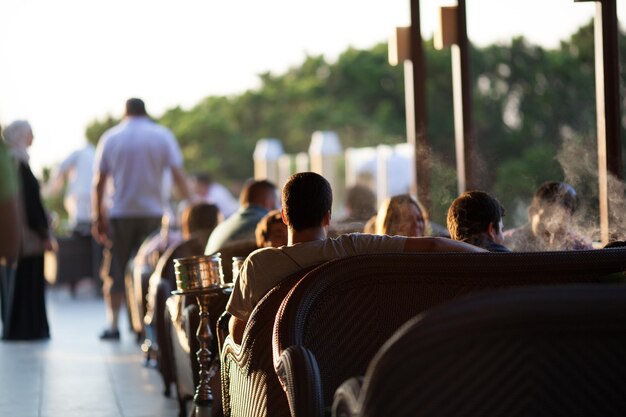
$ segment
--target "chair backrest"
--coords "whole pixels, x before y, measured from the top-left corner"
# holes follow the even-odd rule
[[[150,288],[147,296],[148,302],[148,311],[144,319],[145,323],[151,325],[151,331],[147,333],[146,339],[158,346],[158,368],[161,374],[167,391],[169,391],[169,385],[178,378],[175,362],[170,333],[167,329],[172,323],[165,319],[166,301],[171,295],[171,291],[176,289],[176,280],[173,259],[203,254],[206,239],[191,238],[169,247],[160,257],[154,272],[155,276],[160,278],[154,288]],[[174,307],[168,316],[173,320],[175,325],[179,325],[182,317],[183,302],[172,303]],[[190,352],[192,367],[194,365],[196,349]],[[188,297],[188,303],[195,303],[195,297]],[[221,303],[223,309],[225,301]],[[183,346],[189,344],[182,342]]]
[[[599,282],[608,274],[615,273],[621,277],[626,266],[626,250],[621,249],[568,252],[514,253],[427,253],[375,254],[361,255],[329,262],[314,270],[302,279],[284,300],[276,317],[274,332],[274,364],[287,393],[293,412],[311,407],[303,404],[321,396],[324,406],[330,406],[335,389],[347,378],[357,375],[363,375],[369,362],[380,347],[402,324],[419,313],[462,295],[481,290],[502,287],[584,282],[588,283]],[[284,368],[290,361],[281,361],[281,354],[291,346],[301,346],[310,352],[316,363],[310,369]],[[311,386],[292,387],[293,381]],[[296,392],[305,396],[297,399]],[[309,415],[320,415],[320,411]]]
[[[174,289],[176,288],[176,283],[174,263],[174,259],[192,256],[202,255],[204,250],[205,241],[204,244],[201,239],[193,238],[189,239],[178,243],[168,248],[159,259],[154,273],[166,280],[171,284]]]
[[[274,370],[272,359],[272,332],[275,315],[284,297],[301,278],[314,267],[310,267],[297,272],[284,280],[270,291],[262,298],[253,311],[246,325],[240,346],[236,345],[230,337],[226,337],[221,352],[222,402],[225,416],[255,417],[260,416],[289,416],[289,408],[285,394],[281,387]]]
[[[416,317],[403,326],[380,350],[368,368],[357,407],[361,417],[388,416],[573,416],[626,416],[626,285],[578,285],[520,288],[486,292],[458,299]]]

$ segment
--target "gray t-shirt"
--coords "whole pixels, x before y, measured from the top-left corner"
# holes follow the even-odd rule
[[[373,235],[355,233],[337,237],[314,241],[276,248],[265,248],[257,250],[248,256],[235,283],[234,289],[226,308],[229,313],[243,321],[247,321],[253,309],[263,296],[284,279],[302,269],[335,259],[366,253],[376,253],[403,252],[406,237]]]
[[[155,123],[146,117],[130,117],[103,134],[96,150],[95,169],[101,173],[108,174],[113,178],[113,187],[112,206],[109,213],[111,218],[137,217],[160,217],[164,211],[162,195],[164,174],[173,168],[181,168],[183,163],[182,154],[174,136],[168,129]]]

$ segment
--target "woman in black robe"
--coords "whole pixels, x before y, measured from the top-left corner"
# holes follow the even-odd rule
[[[44,251],[53,249],[53,242],[49,234],[49,228],[48,219],[41,199],[39,183],[33,174],[28,163],[29,158],[27,150],[34,138],[31,127],[27,121],[15,121],[4,130],[3,135],[18,165],[19,178],[21,187],[21,207],[22,223],[25,230],[22,234],[22,243],[13,281],[12,301],[8,308],[7,316],[3,330],[3,338],[7,340],[25,340],[46,339],[50,337],[45,301]]]

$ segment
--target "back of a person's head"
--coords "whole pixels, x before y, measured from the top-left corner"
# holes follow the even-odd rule
[[[330,212],[332,207],[332,189],[329,183],[325,178],[318,174],[313,172],[301,172],[291,176],[283,188],[282,197],[282,201],[283,209],[288,225],[295,230],[302,230],[320,226],[326,214]]]
[[[350,212],[351,217],[359,220],[366,221],[372,217],[376,212],[376,197],[373,191],[369,187],[362,185],[356,185],[349,188],[346,192],[346,205]]]
[[[538,188],[534,195],[531,203],[531,207],[538,209],[542,207],[557,205],[568,210],[572,214],[577,210],[578,200],[575,189],[569,184],[561,182],[551,181],[543,184]]]
[[[500,223],[505,211],[499,201],[486,192],[474,190],[465,192],[460,196],[454,200],[448,210],[447,217],[447,226],[452,239],[461,241],[480,234],[487,232],[489,225],[493,224],[499,233]]]
[[[216,205],[207,203],[196,203],[185,208],[181,216],[182,229],[185,236],[188,236],[198,231],[212,231],[221,220],[221,213]]]
[[[145,103],[141,99],[137,98],[131,98],[126,101],[125,108],[125,114],[128,116],[146,116],[147,114],[145,107]]]
[[[28,135],[32,133],[32,129],[30,123],[25,120],[16,120],[4,128],[2,135],[7,143],[10,145],[18,144],[22,144],[26,142]]]
[[[418,214],[425,226],[428,221],[428,215],[424,207],[414,198],[408,194],[399,194],[385,199],[378,210],[375,229],[377,234],[384,235],[407,235],[400,230],[403,226],[401,217],[403,213],[402,211],[404,206],[413,206],[417,208]]]
[[[271,210],[258,222],[255,231],[256,244],[259,248],[271,246],[276,247],[288,244],[287,243],[287,228],[282,219],[281,210]],[[279,236],[281,241],[277,242],[275,236]],[[272,233],[274,230],[274,229],[283,233]]]
[[[264,207],[268,205],[274,206],[270,208],[276,208],[277,198],[277,188],[273,183],[267,180],[251,180],[246,183],[240,194],[240,206],[255,205]]]

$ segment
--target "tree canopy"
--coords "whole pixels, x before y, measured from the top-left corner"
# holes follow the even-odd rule
[[[479,153],[481,188],[497,195],[517,224],[524,217],[525,207],[535,189],[546,180],[567,180],[592,200],[591,206],[597,201],[595,92],[594,75],[593,24],[589,22],[556,48],[548,49],[530,43],[523,37],[514,38],[510,43],[478,47],[472,46],[470,51],[474,129]],[[387,44],[381,43],[367,50],[347,49],[332,63],[323,56],[307,56],[301,65],[293,67],[281,74],[260,73],[261,86],[236,95],[207,97],[188,111],[177,107],[168,110],[157,120],[172,129],[182,147],[187,171],[207,170],[224,183],[240,182],[253,174],[252,154],[257,140],[264,137],[281,138],[287,153],[306,152],[313,130],[332,130],[338,133],[344,147],[359,147],[406,142],[404,85],[402,67],[390,67],[387,61]],[[456,186],[450,50],[435,51],[431,41],[426,41],[427,77],[428,138],[436,164],[432,172],[431,218],[444,223],[447,208],[456,195]],[[86,131],[90,140],[97,137],[115,121],[110,117],[94,121]],[[621,33],[620,57],[626,57],[626,41]]]

